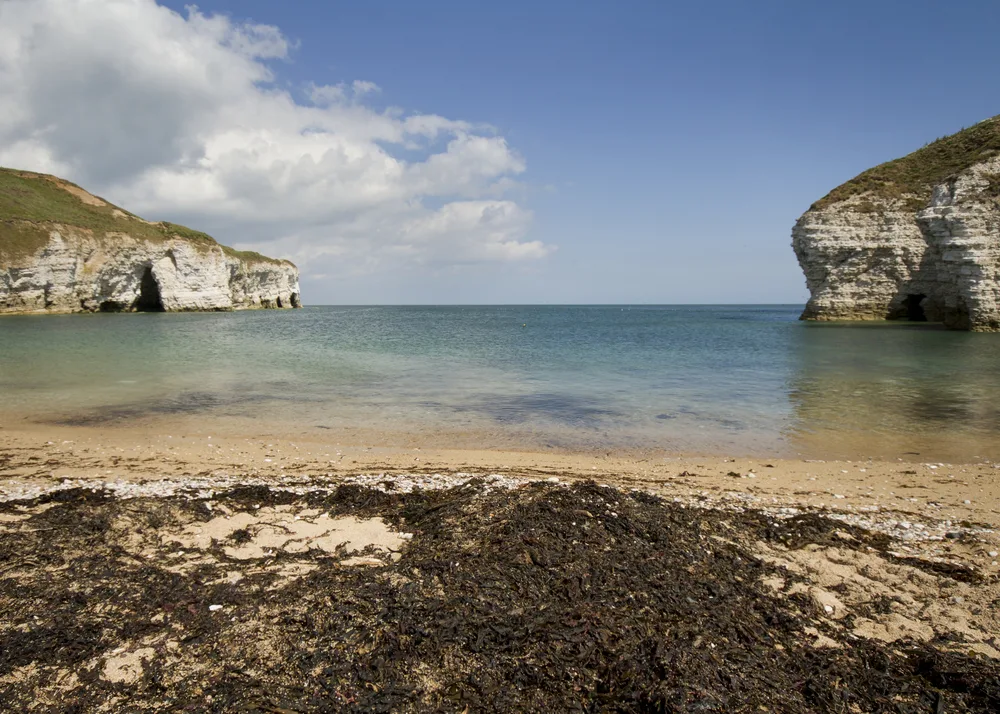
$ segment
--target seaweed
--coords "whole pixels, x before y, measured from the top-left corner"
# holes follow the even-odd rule
[[[102,492],[68,490],[42,499],[51,506],[0,536],[0,709],[42,711],[114,711],[368,712],[559,711],[598,712],[991,712],[1000,708],[1000,664],[950,649],[946,642],[884,644],[858,639],[823,625],[798,597],[780,597],[760,582],[768,576],[794,577],[754,557],[747,544],[762,538],[793,548],[815,543],[863,549],[886,546],[882,539],[817,515],[777,521],[761,515],[688,508],[647,495],[584,482],[568,487],[545,482],[507,491],[475,481],[449,490],[389,493],[352,485],[300,494],[258,486],[234,489],[211,498],[115,499]],[[370,567],[348,567],[327,553],[279,551],[252,566],[212,549],[213,560],[179,572],[167,542],[154,558],[136,551],[135,542],[166,524],[199,524],[223,509],[245,511],[290,505],[322,509],[333,516],[379,517],[414,536],[397,559]],[[102,669],[113,652],[146,647],[141,677],[126,684],[109,679]],[[843,646],[816,649],[805,630],[817,626]],[[279,576],[281,567],[298,564],[313,568],[293,580]],[[238,566],[243,576],[235,581],[222,576]]]

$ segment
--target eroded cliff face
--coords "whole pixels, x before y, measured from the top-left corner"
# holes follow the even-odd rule
[[[0,265],[0,312],[14,312],[177,311],[225,310],[257,308],[287,308],[300,306],[298,272],[294,265],[286,261],[259,260],[229,255],[220,245],[204,246],[179,238],[155,242],[143,241],[123,233],[97,239],[87,231],[72,227],[54,226],[50,231],[48,243],[40,250],[7,266]]]
[[[876,191],[857,192],[844,199],[809,209],[797,222],[792,230],[793,246],[811,295],[802,319],[841,320],[924,319],[943,322],[949,328],[982,331],[1000,331],[1000,191],[1000,156],[991,153],[940,183],[933,184],[929,191],[887,197]]]
[[[224,247],[207,235],[175,224],[147,221],[114,205],[59,177],[0,167],[0,313],[88,312],[101,311],[186,311],[300,307],[298,272],[293,263]]]

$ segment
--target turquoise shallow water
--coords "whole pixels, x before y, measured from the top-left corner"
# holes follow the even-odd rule
[[[4,317],[0,324],[0,424],[22,421],[108,427],[169,423],[228,424],[235,430],[297,433],[354,427],[464,446],[558,448],[823,455],[919,455],[926,458],[997,457],[1000,445],[1000,335],[955,333],[914,325],[840,325],[799,323],[799,306],[479,306],[475,307],[312,307],[294,311],[185,314],[126,314]]]

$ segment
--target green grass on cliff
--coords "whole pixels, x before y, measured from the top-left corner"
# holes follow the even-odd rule
[[[813,205],[813,209],[821,209],[830,205],[867,192],[884,199],[902,199],[915,211],[928,205],[933,186],[1000,152],[1000,115],[939,139],[908,155],[872,168],[836,188]]]
[[[101,199],[102,205],[93,205],[96,201],[86,202],[90,194],[74,184],[52,176],[0,167],[0,265],[37,252],[48,242],[49,230],[54,223],[91,231],[99,239],[115,233],[125,233],[137,239],[158,243],[176,236],[206,249],[220,245],[209,235],[177,224],[166,222],[149,223],[130,213]],[[251,251],[238,251],[227,246],[219,246],[228,254],[244,260],[274,263],[287,262],[266,257]]]

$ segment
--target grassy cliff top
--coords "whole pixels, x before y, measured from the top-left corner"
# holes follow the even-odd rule
[[[915,210],[927,206],[933,186],[944,182],[950,177],[1000,152],[1000,116],[996,116],[953,134],[939,139],[904,157],[875,166],[836,188],[810,207],[820,209],[866,192],[885,199],[904,199],[912,202]]]
[[[141,240],[160,242],[174,238],[186,240],[207,249],[218,246],[226,253],[239,259],[272,263],[288,263],[250,251],[239,251],[219,244],[208,234],[168,222],[149,222],[90,193],[75,184],[54,176],[0,167],[0,254],[8,260],[33,254],[48,242],[50,225],[58,224],[90,230],[97,238],[120,232]]]

